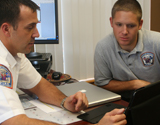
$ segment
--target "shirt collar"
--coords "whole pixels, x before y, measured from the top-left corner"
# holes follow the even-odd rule
[[[137,52],[141,52],[143,49],[143,39],[142,32],[140,29],[138,32],[138,41],[136,47],[129,53],[133,53],[132,54]],[[118,43],[115,37],[114,35],[114,37],[115,47],[117,52],[124,53],[128,53],[128,52],[122,49],[121,48]]]
[[[0,56],[1,57],[6,60],[9,64],[12,69],[20,60],[18,56],[13,57],[12,55],[7,49],[1,41],[0,39],[0,47],[1,51]]]

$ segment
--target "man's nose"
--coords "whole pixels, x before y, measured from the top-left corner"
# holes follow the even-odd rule
[[[126,25],[124,25],[122,31],[123,29],[122,33],[125,35],[128,34],[128,30]]]
[[[34,32],[32,36],[35,38],[35,37],[38,38],[40,36],[37,28],[34,30]]]

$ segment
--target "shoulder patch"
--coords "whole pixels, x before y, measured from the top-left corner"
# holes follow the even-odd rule
[[[13,81],[12,78],[13,80],[11,72],[8,70],[8,68],[1,64],[0,65],[0,85],[7,87],[11,89],[13,88]]]
[[[150,66],[154,64],[154,54],[150,52],[146,52],[146,53],[141,54],[141,59],[143,63],[144,66]]]

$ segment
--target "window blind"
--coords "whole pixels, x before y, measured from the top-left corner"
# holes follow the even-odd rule
[[[35,45],[36,51],[39,52],[48,52],[52,53],[53,58],[53,62],[52,69],[58,71],[68,74],[72,77],[78,80],[94,78],[94,64],[93,60],[94,52],[95,47],[98,41],[104,37],[109,33],[113,30],[112,29],[110,25],[109,19],[111,15],[111,9],[116,0],[60,0],[58,1],[59,5],[59,28],[60,40],[58,45]],[[143,27],[147,29],[150,29],[150,0],[138,0],[142,6],[144,23],[143,22]]]

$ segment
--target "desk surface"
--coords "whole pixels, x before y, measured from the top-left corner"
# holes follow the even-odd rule
[[[75,123],[67,124],[67,125],[94,125],[88,122],[85,122],[85,121],[74,122]],[[125,101],[122,100],[116,101],[112,103],[120,104],[119,104],[127,107],[129,103]],[[88,111],[93,109],[99,107],[99,106],[92,107],[85,110],[85,111]],[[101,106],[101,105],[100,105]]]
[[[77,122],[76,122],[68,124],[66,125],[94,125],[90,123],[85,121],[79,121]],[[127,107],[129,103],[125,101],[121,100],[117,100],[119,101],[114,101],[113,103],[125,106]],[[85,110],[86,112],[98,107],[104,105],[103,103],[102,105],[91,107]],[[25,95],[26,95],[26,94],[25,93]]]

